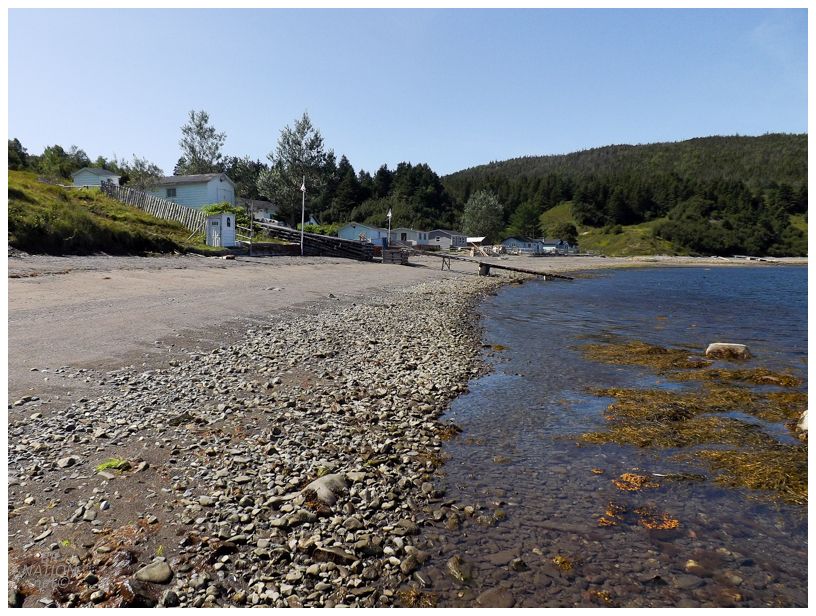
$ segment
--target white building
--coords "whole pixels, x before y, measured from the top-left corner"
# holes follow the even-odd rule
[[[233,247],[237,245],[235,224],[236,224],[235,214],[228,212],[208,216],[206,220],[206,243],[208,246],[221,247]]]
[[[414,246],[424,246],[428,244],[429,240],[429,233],[428,232],[407,228],[399,228],[392,229],[389,244],[398,244]]]
[[[541,254],[543,250],[541,242],[537,240],[521,236],[511,236],[502,241],[502,244],[509,253],[517,252],[527,254]]]
[[[99,168],[93,168],[85,167],[71,174],[72,179],[74,186],[100,186],[103,181],[110,181],[119,186],[120,175],[105,169]]]
[[[351,222],[341,227],[338,231],[338,237],[345,239],[370,242],[376,244],[381,244],[382,240],[388,237],[388,230],[384,228],[370,226],[361,223]]]
[[[220,173],[172,176],[161,178],[156,186],[148,190],[148,193],[188,207],[201,208],[206,205],[225,202],[235,206],[235,187],[233,182],[226,174]]]

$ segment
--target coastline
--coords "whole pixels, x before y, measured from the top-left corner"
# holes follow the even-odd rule
[[[453,506],[434,486],[433,474],[442,462],[442,442],[454,433],[437,420],[482,369],[480,326],[472,309],[480,298],[512,280],[508,277],[479,278],[473,274],[439,275],[431,263],[423,273],[430,281],[410,280],[400,287],[342,301],[322,301],[239,330],[234,344],[164,356],[162,364],[99,372],[77,370],[75,380],[100,381],[98,394],[81,397],[43,417],[35,400],[9,410],[10,526],[10,573],[26,606],[44,602],[55,590],[59,605],[235,605],[304,606],[405,604],[397,590],[410,578],[421,585],[421,566],[427,556],[413,544],[425,521],[444,519]],[[560,272],[643,266],[726,265],[719,260],[691,263],[683,259],[668,262],[616,259],[597,264],[526,258],[523,263],[544,262],[541,268]],[[333,505],[300,491],[314,479],[343,474]],[[168,585],[134,580],[134,573],[155,559],[166,559],[173,576]],[[131,468],[94,471],[98,465],[112,459],[126,460]],[[56,586],[54,572],[67,571]]]

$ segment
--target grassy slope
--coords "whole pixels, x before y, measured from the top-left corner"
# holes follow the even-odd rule
[[[795,228],[801,230],[806,236],[808,231],[808,222],[804,214],[798,214],[796,215],[791,215],[790,218],[791,225]]]
[[[578,242],[581,250],[594,252],[611,256],[630,256],[650,254],[678,254],[677,249],[669,242],[654,237],[652,232],[654,227],[662,221],[660,219],[637,225],[623,226],[620,233],[607,232],[600,228],[583,227],[574,222],[571,211],[571,202],[564,202],[542,214],[540,218],[541,227],[545,229],[554,224],[570,222],[574,224],[579,232]]]
[[[181,224],[157,218],[141,210],[126,205],[102,195],[98,189],[67,189],[38,182],[34,173],[9,171],[8,201],[9,245],[31,253],[66,254],[88,254],[102,252],[110,254],[139,254],[190,250],[207,251],[211,249],[201,244],[203,236],[195,237],[188,241],[189,231]]]

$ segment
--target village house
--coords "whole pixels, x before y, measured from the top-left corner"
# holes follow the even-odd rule
[[[278,220],[279,207],[275,204],[267,201],[237,197],[236,200],[237,205],[252,213],[252,218],[259,221],[267,222],[273,220]]]
[[[361,223],[351,222],[343,226],[338,230],[337,234],[339,238],[360,241],[367,241],[376,244],[381,244],[382,240],[388,238],[388,229],[366,225]]]
[[[537,240],[541,245],[541,251],[545,254],[556,254],[565,255],[571,252],[576,252],[577,246],[573,246],[563,240],[552,238],[542,238]]]
[[[71,174],[72,179],[74,186],[100,186],[102,182],[112,182],[116,185],[119,185],[120,175],[102,168],[95,168],[85,167]]]
[[[467,247],[467,237],[465,234],[450,230],[440,229],[434,229],[428,233],[428,240],[427,244],[430,246],[437,246],[443,250],[448,250],[451,248],[463,248]]]
[[[234,206],[236,201],[234,182],[224,173],[211,173],[209,174],[170,176],[161,178],[155,186],[147,191],[148,193],[188,207],[199,208],[212,204],[226,202]]]
[[[515,252],[527,254],[540,254],[542,251],[542,245],[540,241],[522,236],[511,236],[502,241],[502,246],[511,254]]]
[[[424,231],[414,230],[414,229],[398,227],[399,228],[392,229],[389,242],[391,244],[398,244],[414,246],[424,246],[428,244],[429,240],[429,233]]]

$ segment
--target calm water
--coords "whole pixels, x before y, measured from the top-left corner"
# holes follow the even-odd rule
[[[807,513],[804,507],[768,504],[740,490],[723,490],[711,482],[669,482],[655,490],[625,494],[609,482],[622,473],[706,472],[668,459],[677,451],[656,452],[612,445],[576,446],[575,435],[604,427],[603,412],[610,400],[593,397],[587,391],[598,387],[676,387],[637,367],[603,365],[585,360],[576,346],[612,335],[668,346],[692,346],[703,350],[710,341],[731,341],[749,344],[756,358],[751,364],[789,370],[806,379],[807,341],[807,270],[804,267],[623,270],[571,282],[534,282],[504,289],[481,306],[486,344],[507,345],[503,352],[485,352],[493,372],[471,383],[470,392],[456,401],[447,416],[465,431],[446,447],[451,458],[444,467],[446,498],[481,508],[456,531],[439,524],[430,535],[430,579],[442,605],[471,605],[482,591],[497,587],[510,591],[517,606],[617,605],[626,606],[807,606]],[[681,521],[677,531],[649,531],[633,523],[600,529],[596,521],[611,500],[630,509],[644,505]],[[456,553],[474,568],[472,584],[454,583],[444,572],[446,561]],[[474,523],[479,514],[490,515],[499,508],[507,517],[493,527]],[[559,554],[574,563],[571,571],[561,572],[551,562]],[[762,426],[781,439],[791,439],[782,425]],[[686,570],[690,558],[700,564],[691,576]]]

